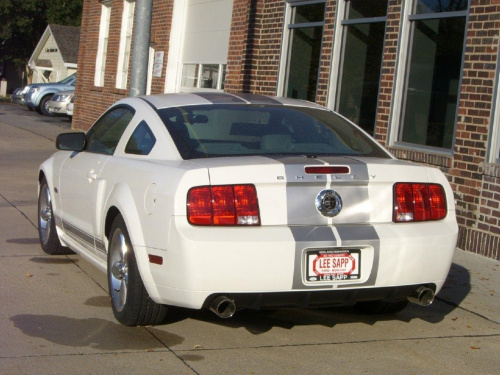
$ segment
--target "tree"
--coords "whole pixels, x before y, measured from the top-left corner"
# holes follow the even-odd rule
[[[54,24],[76,26],[80,26],[83,0],[0,0],[0,19],[2,20],[0,24],[0,62],[5,61],[12,61],[18,70],[22,71],[40,39],[48,24]]]

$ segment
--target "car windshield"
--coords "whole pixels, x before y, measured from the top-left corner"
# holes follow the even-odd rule
[[[340,116],[330,111],[303,107],[258,105],[218,104],[194,106],[174,107],[157,111],[172,137],[183,159],[205,158],[227,156],[260,155],[292,156],[297,155],[326,156],[365,156],[389,158],[388,154],[371,138]]]
[[[76,80],[76,73],[73,74],[58,82],[56,83],[65,84],[70,84]]]

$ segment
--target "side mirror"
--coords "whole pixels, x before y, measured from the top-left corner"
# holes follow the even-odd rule
[[[60,150],[69,151],[76,151],[78,152],[83,150],[85,145],[85,133],[81,132],[72,132],[70,133],[63,133],[58,135],[56,139],[56,148]]]

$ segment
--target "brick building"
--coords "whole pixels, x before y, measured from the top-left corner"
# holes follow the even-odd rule
[[[455,193],[460,230],[458,248],[500,260],[500,111],[496,110],[500,97],[499,68],[500,20],[500,0],[203,0],[153,0],[148,81],[148,93],[183,92],[202,90],[240,91],[301,98],[315,101],[341,113],[361,126],[399,158],[438,167],[447,175]],[[84,0],[74,122],[76,128],[87,129],[101,112],[114,102],[128,95],[129,72],[135,4],[133,0]]]

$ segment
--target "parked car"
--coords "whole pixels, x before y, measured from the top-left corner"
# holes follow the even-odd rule
[[[447,179],[438,169],[397,160],[361,129],[343,117],[316,104],[287,98],[274,98],[249,94],[197,93],[193,94],[167,94],[122,99],[110,107],[88,131],[60,134],[55,142],[59,150],[41,165],[39,172],[38,224],[41,247],[47,254],[63,254],[70,249],[80,254],[107,274],[112,309],[117,320],[125,325],[158,324],[165,318],[168,305],[197,309],[208,308],[221,317],[231,317],[237,309],[250,308],[307,307],[356,304],[361,311],[379,313],[401,311],[409,301],[428,306],[443,286],[451,264],[458,234],[453,194]]]
[[[28,108],[36,110],[39,113],[45,115],[50,115],[48,108],[48,102],[52,97],[53,94],[60,91],[69,90],[74,90],[76,82],[76,72],[61,81],[54,83],[38,83],[29,85],[29,88],[25,98],[26,104]]]
[[[22,88],[16,88],[11,96],[11,102],[24,105],[25,103],[25,95],[28,90],[28,86],[26,86]]]
[[[66,112],[68,117],[69,117],[71,120],[73,116],[74,104],[75,96],[73,95],[70,100],[70,101],[67,106]]]
[[[67,111],[67,107],[74,96],[74,89],[70,90],[60,91],[54,94],[51,99],[47,103],[47,108],[51,115],[59,115],[68,116]]]

